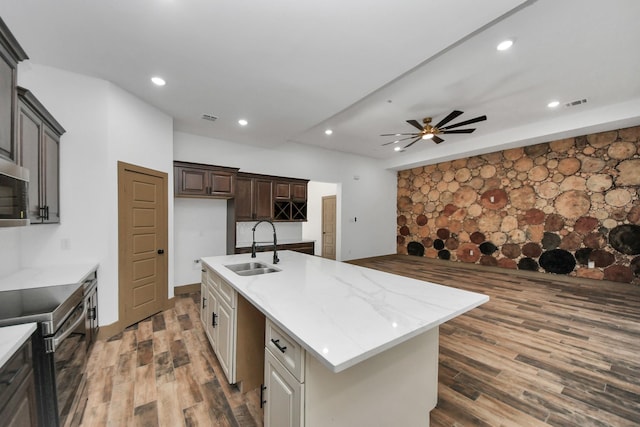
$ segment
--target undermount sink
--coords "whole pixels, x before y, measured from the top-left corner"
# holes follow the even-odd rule
[[[225,267],[233,271],[237,274],[243,276],[249,276],[266,274],[281,271],[278,268],[270,267],[266,264],[259,262],[248,262],[246,263],[242,263],[229,265],[225,265]]]

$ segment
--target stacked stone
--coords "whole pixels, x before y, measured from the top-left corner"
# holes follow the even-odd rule
[[[545,143],[405,170],[398,173],[398,253],[407,253],[406,245],[411,241],[423,243],[426,257],[508,268],[529,270],[640,284],[640,126]]]

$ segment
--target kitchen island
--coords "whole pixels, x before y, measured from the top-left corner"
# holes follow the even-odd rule
[[[279,254],[280,262],[274,266],[271,252],[260,253],[254,260],[245,254],[202,258],[205,273],[237,294],[229,299],[231,307],[241,307],[240,301],[245,300],[266,317],[264,350],[265,370],[265,425],[344,426],[357,425],[380,426],[394,425],[427,426],[429,422],[429,411],[435,407],[437,400],[438,325],[488,301],[488,296],[285,250]],[[226,266],[258,261],[278,271],[257,275],[241,276]],[[216,323],[223,311],[212,313],[212,324]],[[230,315],[231,325],[243,323]],[[232,336],[241,332],[230,329]],[[236,351],[232,342],[231,353]]]

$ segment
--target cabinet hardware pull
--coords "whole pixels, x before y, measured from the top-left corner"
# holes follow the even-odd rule
[[[164,254],[165,250],[164,252],[164,249],[159,249],[158,248],[157,253],[161,255]]]
[[[45,206],[45,220],[49,220],[49,206],[47,206],[49,205]]]
[[[206,306],[206,299],[207,301],[206,297],[203,297],[202,305],[202,309],[204,309]]]
[[[201,269],[201,273],[202,271],[203,273],[207,271],[205,269]]]
[[[42,206],[38,208],[39,210],[39,219],[46,219],[46,207],[44,206]]]
[[[271,339],[271,341],[282,353],[286,353],[285,352],[287,348],[286,346],[281,346],[279,343],[280,340],[279,339],[273,340],[275,339]]]
[[[217,325],[216,319],[217,315],[216,313],[212,313],[212,326],[215,328]]]
[[[265,385],[261,384],[260,389],[260,408],[263,408],[264,404],[268,401],[264,400],[263,401],[264,396],[264,392],[267,388]]]

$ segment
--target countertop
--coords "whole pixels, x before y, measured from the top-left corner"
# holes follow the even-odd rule
[[[315,240],[303,239],[283,239],[277,241],[278,245],[296,244],[307,243],[315,243]],[[249,241],[247,242],[237,242],[235,247],[240,248],[251,247],[253,242]],[[266,247],[273,246],[272,240],[270,241],[266,241],[256,242],[262,247]]]
[[[36,329],[36,323],[28,323],[12,326],[0,327],[0,367],[2,367],[29,338]]]
[[[7,276],[0,277],[0,291],[23,289],[59,285],[79,283],[83,281],[89,274],[98,268],[98,263],[81,263],[83,264],[61,265],[42,267],[30,267],[21,269]]]
[[[205,257],[201,261],[212,268],[250,302],[333,372],[339,372],[412,338],[488,301],[488,296],[335,261],[291,251],[280,251],[280,262],[273,266],[271,252],[258,253],[256,259],[282,271],[256,276],[239,276],[224,266],[253,260],[247,254]]]

